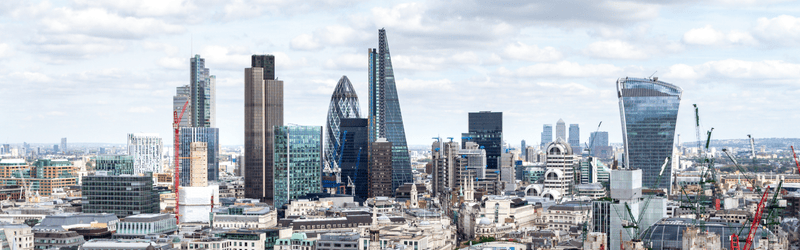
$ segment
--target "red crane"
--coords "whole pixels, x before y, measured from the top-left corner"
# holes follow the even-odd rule
[[[796,163],[799,173],[800,173],[800,162],[799,164],[798,159],[794,149],[793,146],[790,146],[791,149],[793,154],[793,157]]]
[[[179,138],[180,126],[180,122],[187,106],[189,102],[188,99],[183,106],[179,116],[177,110],[174,111],[174,121],[173,125],[174,133],[174,158],[175,156],[174,165],[175,168],[174,173],[174,185],[173,187],[175,195],[175,202],[176,202],[174,211],[176,219],[176,225],[179,225],[180,221],[179,208],[179,192],[180,170],[179,164],[180,154],[179,149],[180,143]]]
[[[755,234],[760,224],[761,216],[763,211],[764,203],[767,198],[767,194],[770,189],[766,188],[759,203],[755,214],[747,237],[744,246],[741,250],[749,250],[752,245],[752,241]],[[730,250],[739,250],[739,237],[735,233],[731,235],[730,242],[731,246]]]

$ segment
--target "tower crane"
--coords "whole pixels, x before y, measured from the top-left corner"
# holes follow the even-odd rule
[[[175,208],[176,226],[180,223],[179,205],[180,197],[179,198],[180,170],[179,162],[180,156],[180,149],[179,151],[180,143],[179,137],[180,129],[180,123],[182,119],[184,113],[189,101],[187,100],[184,104],[179,115],[177,111],[178,110],[174,110],[174,120],[173,124],[174,134],[174,166],[175,168],[173,180],[175,185],[173,187],[175,195],[175,201],[176,203]]]

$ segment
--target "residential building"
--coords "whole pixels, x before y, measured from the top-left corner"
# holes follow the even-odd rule
[[[343,142],[345,130],[341,129],[341,120],[344,118],[361,118],[359,103],[357,94],[347,76],[342,76],[336,85],[330,101],[326,122],[325,133],[325,168],[333,171],[339,167],[338,162],[342,157],[340,152]],[[363,138],[369,138],[365,134]],[[351,133],[355,131],[347,131]]]
[[[205,68],[205,59],[200,57],[200,55],[196,55],[190,59],[190,68],[191,74],[189,87],[190,89],[190,109],[191,127],[216,127],[215,115],[215,76],[210,74],[209,68]]]
[[[386,197],[392,197],[395,191],[392,188],[392,143],[383,138],[378,138],[375,142],[370,142],[369,149],[369,197],[377,197],[381,196]]]
[[[141,175],[122,175],[116,176],[108,175],[104,172],[97,172],[92,175],[83,176],[81,191],[84,199],[83,202],[82,211],[86,213],[113,213],[120,217],[126,217],[132,215],[146,213],[160,213],[160,202],[159,193],[154,189],[152,174],[148,173]]]
[[[322,128],[319,126],[276,126],[274,129],[274,137],[275,153],[274,164],[274,207],[280,207],[292,200],[309,193],[314,193],[321,192],[322,150]]]
[[[469,115],[468,133],[463,133],[461,138],[467,138],[461,142],[464,149],[468,140],[476,143],[486,150],[487,166],[487,171],[495,171],[499,170],[500,159],[502,151],[502,146],[503,142],[502,137],[503,128],[502,119],[502,112],[481,111],[479,112],[470,112]]]
[[[379,29],[378,34],[378,49],[368,49],[369,59],[368,75],[369,111],[369,141],[374,142],[381,138],[385,138],[391,143],[392,151],[392,185],[391,190],[395,190],[402,184],[412,182],[413,178],[400,105],[395,80],[385,29]]]
[[[208,186],[208,158],[207,160],[208,150],[207,143],[203,142],[192,142],[190,145],[190,169],[189,173],[190,181],[189,186],[198,187],[203,187]]]
[[[566,125],[562,118],[557,121],[556,126],[555,136],[554,140],[556,140],[559,138],[560,138],[565,141],[568,139],[566,135]]]
[[[274,127],[283,125],[283,82],[275,79],[275,61],[273,55],[252,55],[251,60],[251,68],[245,68],[245,96],[244,100],[245,108],[245,143],[244,147],[245,197],[257,199],[272,204],[274,195],[273,171],[274,141]]]
[[[674,145],[676,121],[682,94],[682,89],[674,85],[660,81],[656,78],[649,79],[639,78],[625,78],[617,79],[617,87],[622,128],[624,151],[624,164],[627,169],[643,169],[643,186],[648,187],[664,188],[671,191],[672,175],[672,164],[667,164],[661,183],[656,183],[662,165],[667,158],[672,156]]]
[[[133,156],[129,155],[99,155],[92,158],[95,160],[94,171],[106,171],[113,175],[127,174],[131,175],[134,174],[134,169],[135,161]]]
[[[117,226],[117,230],[114,236],[116,238],[142,238],[148,235],[155,234],[171,234],[178,230],[176,216],[172,214],[151,214],[141,214],[131,215],[121,219]]]
[[[181,157],[185,157],[179,161],[181,168],[180,184],[183,186],[190,186],[193,178],[206,178],[207,181],[215,181],[219,180],[219,129],[211,127],[186,127],[180,129],[180,146],[179,148]],[[206,160],[205,173],[199,173],[200,170],[193,169],[192,161],[194,163],[197,159],[192,158],[192,145],[196,142],[202,142],[206,144]],[[197,173],[201,175],[196,177],[193,173]]]
[[[543,148],[551,142],[553,141],[553,128],[551,124],[544,124],[543,127],[543,131],[541,134],[541,143],[540,147]]]
[[[158,134],[148,133],[134,133],[128,134],[127,141],[127,154],[134,157],[134,174],[139,174],[149,172],[162,172],[162,158],[163,144],[162,139]]]
[[[579,154],[583,151],[581,149],[582,147],[580,141],[580,129],[578,124],[570,124],[569,127],[569,135],[568,142],[573,149],[573,151],[577,153],[575,154]]]

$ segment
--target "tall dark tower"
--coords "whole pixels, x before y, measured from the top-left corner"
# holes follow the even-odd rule
[[[392,145],[392,191],[396,190],[402,184],[412,182],[413,178],[402,117],[391,60],[385,29],[380,29],[378,33],[378,49],[369,49],[369,70],[368,74],[369,98],[369,142],[374,142],[379,138],[386,138]]]
[[[251,59],[251,68],[245,68],[245,158],[244,162],[245,168],[245,198],[259,199],[268,203],[272,204],[274,195],[273,184],[274,126],[283,126],[283,81],[275,80],[274,67],[274,55],[253,55]]]
[[[473,141],[485,149],[486,153],[486,159],[487,163],[486,170],[487,174],[491,172],[492,173],[499,170],[499,163],[502,150],[502,112],[481,111],[479,112],[471,112],[468,116],[468,133],[462,133],[462,138],[467,138],[462,141],[462,148],[465,148],[466,141]]]
[[[190,68],[191,74],[189,87],[190,91],[190,104],[187,111],[191,113],[190,118],[192,127],[215,127],[215,76],[211,75],[209,69],[205,67],[205,60],[198,55],[196,55],[190,59]]]

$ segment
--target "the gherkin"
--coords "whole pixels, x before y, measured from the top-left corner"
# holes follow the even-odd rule
[[[325,146],[325,164],[324,169],[331,170],[339,169],[337,162],[340,157],[339,153],[341,146],[342,131],[340,129],[341,119],[346,118],[361,118],[359,105],[357,95],[350,81],[346,76],[342,76],[336,86],[332,95],[327,116]]]

